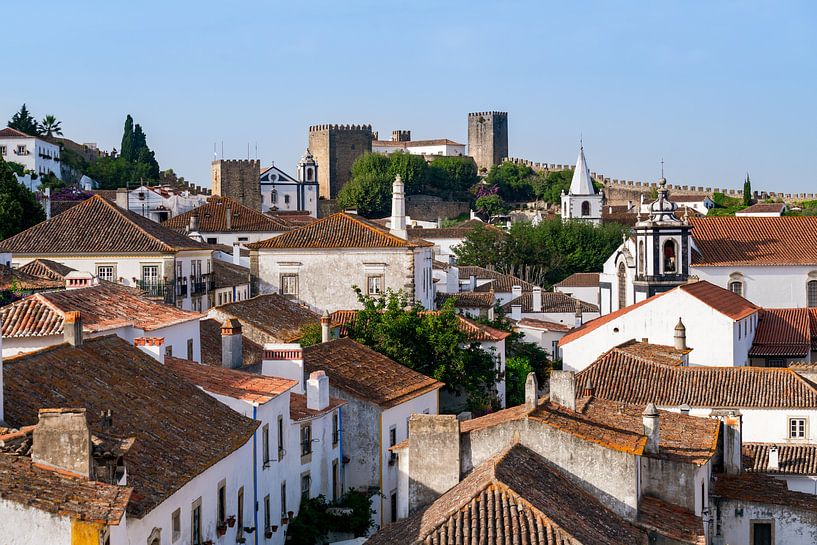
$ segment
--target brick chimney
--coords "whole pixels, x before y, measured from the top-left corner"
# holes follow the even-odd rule
[[[538,313],[542,311],[542,291],[541,287],[534,287],[532,291],[532,310],[534,313]]]
[[[455,415],[436,415],[414,414],[409,417],[409,452],[408,471],[409,489],[408,496],[409,512],[413,513],[432,502],[459,482],[461,466],[460,451],[460,423]]]
[[[575,411],[576,407],[576,390],[575,373],[571,371],[562,371],[552,370],[550,378],[550,398],[551,402],[558,404],[571,410]]]
[[[83,328],[81,314],[79,311],[67,311],[64,316],[64,342],[65,342],[72,346],[80,346],[83,342]]]
[[[221,325],[222,357],[222,366],[226,368],[235,369],[240,368],[243,363],[243,346],[242,327],[240,321],[234,318],[229,318]]]
[[[320,320],[321,326],[321,343],[329,342],[331,339],[331,318],[328,310],[324,310],[324,312]]]
[[[320,411],[326,409],[329,405],[329,379],[323,370],[319,370],[310,374],[307,382],[306,393],[308,409]]]
[[[262,375],[277,377],[293,380],[297,382],[293,392],[299,394],[304,394],[305,390],[304,385],[304,368],[303,351],[301,345],[297,343],[271,343],[264,345],[262,361]]]
[[[166,350],[164,337],[138,337],[134,339],[134,345],[142,351],[156,360],[164,365]]]
[[[648,454],[658,454],[659,450],[660,436],[660,420],[659,413],[654,403],[649,402],[642,414],[643,432],[647,439],[644,450]]]
[[[532,372],[527,375],[525,386],[525,403],[528,409],[536,409],[538,397],[538,384],[535,373]]]
[[[91,436],[86,417],[86,410],[82,408],[62,408],[60,409],[39,409],[39,421],[33,432],[32,452],[31,457],[33,462],[74,473],[91,479],[92,461],[92,449]]]

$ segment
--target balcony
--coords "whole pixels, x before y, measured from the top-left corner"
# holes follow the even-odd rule
[[[150,297],[165,297],[165,283],[157,281],[151,281],[139,280],[138,285],[139,289],[143,291],[145,296]]]
[[[177,283],[176,286],[176,296],[178,297],[185,298],[187,295],[188,291],[188,287],[186,281],[182,281],[184,282]]]
[[[15,155],[22,156],[27,156],[30,154],[29,151],[28,151],[24,149],[17,149],[14,151]]]

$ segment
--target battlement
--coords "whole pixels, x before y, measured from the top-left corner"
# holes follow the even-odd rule
[[[411,141],[411,130],[392,130],[391,141],[398,142],[407,142]]]
[[[260,160],[254,159],[219,159],[213,161],[212,164],[216,164],[218,163],[225,164],[229,166],[236,165],[236,166],[241,165],[253,166],[254,164],[258,164],[260,169]]]
[[[331,130],[334,131],[365,131],[372,132],[372,124],[359,124],[361,125],[353,124],[352,125],[346,124],[319,124],[315,125],[309,126],[309,132],[315,132]]]
[[[485,111],[483,112],[476,112],[468,113],[468,117],[484,116],[503,117],[507,118],[509,112],[495,111]]]

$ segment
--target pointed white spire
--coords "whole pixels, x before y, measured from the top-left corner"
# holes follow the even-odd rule
[[[573,195],[592,195],[597,193],[593,184],[589,169],[586,162],[582,144],[572,179],[569,192]]]

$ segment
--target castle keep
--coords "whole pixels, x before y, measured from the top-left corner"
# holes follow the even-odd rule
[[[498,164],[508,156],[508,112],[490,112],[468,113],[468,154],[474,158],[480,173],[487,172],[493,165]]]
[[[308,147],[317,162],[321,167],[318,172],[319,192],[322,198],[331,199],[335,198],[340,190],[351,178],[351,168],[356,159],[364,153],[371,152],[373,135],[371,125],[348,125],[322,124],[309,127]]]
[[[230,197],[243,205],[256,210],[261,210],[260,168],[260,160],[217,160],[212,162],[212,190],[214,195]]]

